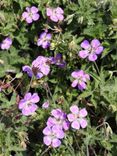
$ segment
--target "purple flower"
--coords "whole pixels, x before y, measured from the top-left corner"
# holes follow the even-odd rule
[[[80,71],[76,71],[72,72],[71,76],[76,79],[72,82],[71,86],[74,87],[78,86],[78,89],[82,90],[81,91],[86,88],[86,84],[87,80],[90,80],[90,76],[83,71],[84,70],[78,70]]]
[[[46,13],[49,18],[53,21],[55,22],[62,21],[64,18],[63,13],[64,15],[64,10],[63,12],[62,8],[58,7],[56,8],[47,8]]]
[[[62,68],[64,68],[66,66],[66,62],[62,59],[62,54],[58,53],[55,57],[50,57],[50,60],[51,64],[54,64]]]
[[[8,37],[4,39],[0,45],[1,49],[5,50],[6,49],[7,50],[11,47],[12,43],[12,39],[9,37]]]
[[[44,33],[43,31],[40,35],[38,40],[37,41],[37,45],[39,46],[43,46],[41,47],[45,49],[48,48],[50,45],[50,41],[52,37],[52,36],[49,32],[48,34],[46,30]]]
[[[24,97],[24,99],[20,100],[19,105],[18,106],[20,110],[21,110],[23,115],[28,116],[33,114],[37,109],[38,108],[36,104],[34,103],[38,103],[40,99],[37,93],[35,93],[31,95],[30,91],[29,93],[26,93]]]
[[[47,109],[48,109],[49,105],[49,101],[47,101],[43,103],[42,108]]]
[[[69,128],[69,120],[68,122],[67,117],[66,113],[65,113],[60,109],[54,109],[54,111],[53,109],[51,113],[52,117],[49,117],[47,122],[47,126],[50,127],[55,126],[62,130],[68,130]]]
[[[71,123],[71,127],[78,130],[79,129],[81,128],[79,127],[84,128],[87,126],[87,120],[84,118],[87,116],[87,112],[85,108],[81,109],[79,109],[77,105],[74,105],[70,107],[70,109],[71,113],[67,115],[68,119]]]
[[[36,76],[37,79],[39,79],[43,77],[43,76],[47,76],[49,74],[50,70],[49,61],[50,63],[49,58],[43,56],[39,56],[32,62],[32,66],[31,67],[26,65],[24,66],[23,66],[22,70],[28,74],[30,78],[31,77],[34,76],[32,75]]]
[[[55,148],[60,146],[61,144],[61,140],[59,140],[64,138],[64,133],[61,129],[57,129],[59,128],[55,126],[52,127],[48,127],[44,128],[43,133],[45,135],[43,139],[44,144],[48,146],[51,146]]]
[[[100,42],[98,41],[100,40],[94,39],[90,42],[92,43],[90,45],[89,42],[86,40],[85,40],[81,43],[81,47],[85,49],[78,52],[80,53],[78,54],[79,56],[80,57],[84,59],[84,58],[88,58],[89,61],[93,61],[97,60],[97,55],[101,54],[104,49]]]
[[[38,8],[37,8],[34,6],[30,7],[26,7],[26,11],[24,13],[23,11],[22,18],[22,19],[26,21],[28,23],[32,23],[33,21],[37,21],[40,17],[40,15],[38,13]]]

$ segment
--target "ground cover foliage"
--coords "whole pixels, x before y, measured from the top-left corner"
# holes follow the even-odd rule
[[[33,0],[0,0],[0,41],[1,45],[0,54],[0,156],[40,156],[44,155],[51,156],[116,156],[117,150],[117,10],[117,0]],[[64,133],[64,137],[61,141],[61,145],[56,148],[51,144],[47,146],[43,140],[45,133],[43,131],[47,124],[47,120],[52,115],[52,111],[57,109],[61,109],[66,115],[66,119],[70,124],[68,129],[62,130]],[[84,50],[80,44],[85,40],[90,42],[95,39],[97,39],[103,47],[103,51],[98,55],[96,59],[92,61],[88,57],[80,56],[80,51]],[[27,92],[38,94],[39,99],[33,103],[36,104],[36,111],[27,115],[19,107],[19,103],[21,103]],[[82,121],[80,127],[80,128],[72,126],[71,118],[69,118],[70,110],[73,105],[83,109],[85,111],[84,115],[86,124],[83,128]],[[48,59],[49,63],[45,64],[41,72],[42,76],[40,77],[35,76],[34,69],[32,78],[29,73],[22,68],[27,65],[29,69],[38,56],[42,56]],[[26,11],[26,7],[31,7],[35,6],[38,10],[39,17],[33,21],[28,23],[27,17],[23,18],[22,14]],[[90,79],[84,79],[84,83],[79,86],[82,81],[78,81],[76,85],[72,84],[75,80],[72,73],[77,70],[80,71],[82,70],[89,75]],[[47,8],[56,8],[58,7],[62,8],[64,18],[60,15],[57,22],[55,18],[47,15]],[[47,33],[51,34],[50,40],[43,45],[39,43],[40,35],[44,31]],[[12,40],[11,45],[5,45],[8,49],[3,49],[3,40],[8,37]],[[48,73],[43,72],[46,66],[48,69]],[[55,59],[58,55],[60,53],[58,60]],[[55,62],[51,62],[54,56]],[[46,106],[42,105],[46,102]],[[79,118],[80,114],[76,117]],[[79,122],[82,120],[78,119]]]

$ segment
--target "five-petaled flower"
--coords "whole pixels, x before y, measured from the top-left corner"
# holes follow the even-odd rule
[[[71,127],[78,130],[79,129],[81,128],[79,127],[84,128],[87,126],[87,120],[85,118],[87,115],[87,110],[85,108],[79,109],[77,105],[74,105],[70,107],[70,109],[71,113],[67,115],[68,119],[71,123]]]
[[[28,116],[33,114],[38,108],[38,106],[34,103],[38,103],[40,99],[37,93],[30,94],[32,93],[29,92],[25,94],[24,99],[20,100],[19,105],[18,106],[20,110],[21,110],[23,115]]]
[[[52,116],[48,118],[47,122],[47,126],[50,127],[55,126],[62,130],[68,130],[69,128],[69,121],[67,120],[67,116],[65,112],[64,112],[60,109],[53,109],[51,113]]]
[[[40,17],[39,13],[38,12],[38,8],[37,8],[34,6],[30,7],[26,7],[26,11],[24,13],[23,11],[22,18],[22,19],[26,21],[28,23],[32,23],[33,21],[37,21]]]
[[[37,45],[39,46],[43,46],[41,47],[45,49],[48,48],[50,45],[50,41],[52,37],[53,36],[49,33],[46,32],[48,31],[45,31],[41,33],[38,40],[37,41]]]
[[[55,22],[62,21],[64,18],[64,14],[63,16],[64,12],[63,9],[59,7],[55,8],[47,8],[46,13],[49,18],[53,21]]]
[[[71,86],[74,87],[79,87],[77,88],[81,90],[81,91],[86,88],[86,84],[87,80],[90,80],[90,76],[87,74],[82,70],[80,70],[72,72],[71,76],[76,79],[72,82]]]
[[[2,42],[1,44],[0,42],[0,45],[1,49],[6,50],[7,50],[11,47],[12,43],[12,39],[9,37],[5,38]]]
[[[54,148],[59,147],[61,144],[61,140],[59,139],[63,139],[65,134],[64,135],[64,131],[55,126],[51,127],[48,127],[48,126],[44,128],[43,133],[45,135],[43,139],[44,144],[48,146],[52,146]]]
[[[43,76],[47,76],[48,75],[50,71],[49,58],[43,56],[39,56],[32,62],[32,66],[31,67],[26,65],[22,68],[24,72],[25,72],[30,76],[28,77],[36,76],[37,79],[39,79],[43,77]]]
[[[89,61],[96,61],[97,59],[97,55],[101,54],[104,49],[99,40],[95,39],[94,38],[91,42],[91,44],[86,40],[85,40],[81,43],[81,47],[85,49],[80,51],[79,51],[78,55],[80,56],[78,57],[84,58],[82,59],[87,58],[88,58]]]
[[[66,66],[66,62],[63,60],[62,56],[63,55],[59,53],[54,57],[50,57],[50,60],[51,64],[54,64],[62,68],[64,68]]]

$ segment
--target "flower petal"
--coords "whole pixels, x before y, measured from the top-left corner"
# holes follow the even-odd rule
[[[43,139],[44,144],[48,146],[51,145],[52,140],[51,137],[47,136],[46,135]]]
[[[87,116],[87,110],[84,108],[80,110],[79,113],[79,117],[83,117]]]
[[[50,127],[45,127],[43,130],[43,134],[46,135],[51,135],[52,131]]]
[[[38,12],[38,8],[37,8],[34,6],[32,6],[31,9],[31,13],[37,13]]]
[[[40,99],[37,93],[33,93],[32,98],[31,96],[31,101],[32,103],[36,103],[39,102]]]
[[[26,65],[27,66],[23,66],[22,70],[27,73],[30,78],[31,76],[32,78],[33,74],[31,67]]]
[[[96,39],[93,39],[91,42],[91,46],[95,49],[99,46],[100,46],[100,41]]]
[[[79,109],[77,105],[74,105],[70,107],[70,111],[74,114],[78,114],[79,113]]]
[[[74,80],[71,85],[72,87],[76,87],[78,83],[78,80]]]
[[[95,54],[90,54],[88,57],[89,61],[93,61],[93,62],[97,60],[97,55]]]
[[[74,121],[75,119],[76,121],[76,118],[74,114],[68,114],[67,117],[70,122]]]
[[[58,139],[56,138],[52,140],[52,147],[54,147],[55,148],[60,146],[61,145],[61,141]]]
[[[37,14],[33,14],[32,17],[33,20],[36,21],[38,20],[40,16],[38,15],[40,14],[35,13]]]
[[[78,130],[79,128],[80,130],[80,125],[78,121],[74,121],[73,123],[72,121],[71,127]]]
[[[96,54],[101,54],[104,49],[104,47],[103,46],[99,46],[95,51]]]
[[[83,128],[85,128],[87,126],[87,122],[86,119],[80,119],[79,122],[80,122],[80,126]]]
[[[89,51],[87,50],[82,50],[80,51],[79,51],[78,55],[80,56],[78,57],[85,58],[89,55]]]
[[[81,47],[87,50],[87,49],[91,48],[91,47],[88,41],[86,40],[85,40],[81,43]]]

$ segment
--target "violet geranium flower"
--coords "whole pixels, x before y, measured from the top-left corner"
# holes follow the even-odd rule
[[[69,128],[69,120],[68,122],[67,117],[66,113],[65,113],[60,109],[53,109],[51,113],[52,117],[49,117],[47,122],[47,126],[50,127],[55,126],[62,130],[68,130]]]
[[[12,43],[12,39],[9,37],[8,37],[4,39],[0,45],[1,49],[6,50],[7,50],[11,47]]]
[[[71,86],[74,87],[79,87],[77,88],[81,90],[81,91],[86,88],[86,84],[87,80],[90,80],[90,76],[83,71],[84,70],[78,70],[80,71],[76,71],[72,72],[71,76],[76,79],[72,82]]]
[[[22,18],[22,19],[26,21],[28,23],[32,23],[33,21],[37,21],[40,17],[39,13],[38,12],[38,8],[37,8],[34,6],[30,7],[26,7],[26,11],[24,13],[23,11]]]
[[[89,61],[96,61],[97,59],[97,55],[101,54],[104,49],[99,40],[98,39],[94,39],[91,41],[91,45],[87,40],[85,40],[81,43],[81,47],[85,49],[80,51],[79,51],[78,55],[80,56],[78,57],[84,58],[82,59],[87,58],[88,58]]]
[[[49,58],[43,56],[39,56],[32,62],[32,66],[31,67],[26,65],[24,66],[23,66],[22,70],[27,73],[29,77],[35,76],[37,79],[43,78],[41,77],[46,76],[49,74],[50,70],[49,62]]]
[[[81,128],[79,127],[84,128],[87,126],[87,120],[84,118],[87,116],[87,112],[85,108],[81,109],[79,109],[77,105],[74,105],[70,107],[70,109],[71,113],[67,115],[68,119],[71,123],[71,127],[78,130],[79,129]]]
[[[30,91],[29,93],[26,93],[24,97],[24,99],[20,100],[19,105],[18,106],[20,110],[21,110],[23,115],[28,116],[33,114],[37,109],[38,108],[36,104],[34,103],[38,103],[40,99],[37,93],[35,93],[31,95]]]
[[[50,60],[51,64],[54,64],[60,67],[60,68],[64,68],[66,66],[66,62],[62,59],[62,54],[58,53],[55,57],[51,57]]]
[[[49,18],[53,21],[55,22],[62,21],[64,18],[64,14],[63,16],[64,12],[63,9],[59,7],[55,8],[47,8],[46,13]]]
[[[59,147],[61,144],[61,140],[59,140],[64,138],[64,131],[63,131],[60,129],[59,129],[55,126],[52,127],[45,127],[43,131],[44,136],[45,135],[43,139],[44,144],[48,146],[52,146],[54,148]]]
[[[50,45],[50,41],[52,37],[52,36],[49,32],[48,34],[46,30],[44,33],[43,31],[40,35],[38,40],[37,41],[37,45],[39,46],[43,46],[41,47],[45,49],[48,48]]]

